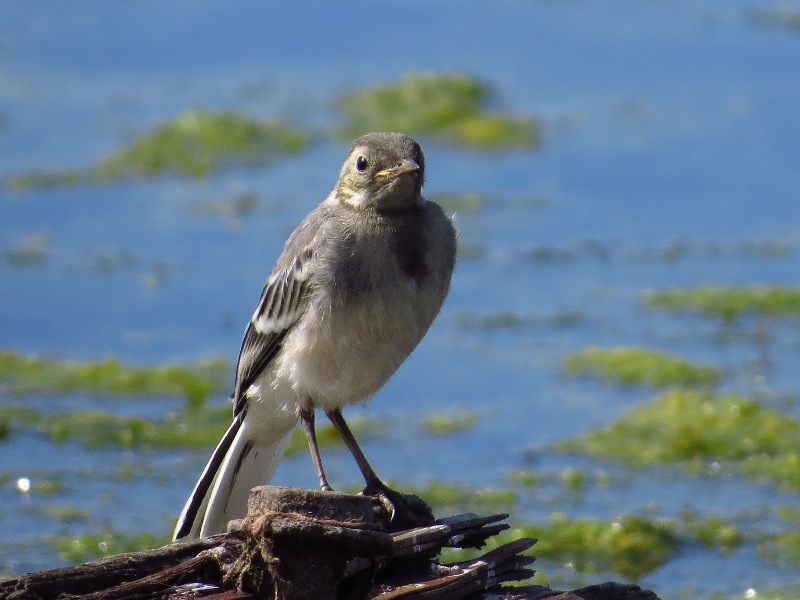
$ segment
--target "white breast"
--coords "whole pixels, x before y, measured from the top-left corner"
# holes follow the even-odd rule
[[[393,294],[366,294],[344,307],[327,306],[321,310],[310,311],[294,331],[285,339],[279,367],[276,373],[278,378],[289,381],[299,396],[308,398],[319,408],[330,410],[366,400],[379,390],[421,340],[431,321],[422,314],[419,306],[421,299],[413,282],[406,278],[391,286]]]

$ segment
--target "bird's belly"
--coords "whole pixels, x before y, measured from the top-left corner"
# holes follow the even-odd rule
[[[367,400],[378,391],[397,369],[422,338],[431,320],[420,317],[417,296],[402,289],[393,295],[376,295],[384,300],[379,303],[375,298],[365,297],[362,302],[349,303],[346,310],[332,309],[305,321],[305,326],[294,331],[284,342],[283,360],[278,372],[290,381],[298,395],[311,401],[315,407],[330,410]]]

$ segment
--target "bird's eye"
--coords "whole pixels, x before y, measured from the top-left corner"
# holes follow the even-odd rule
[[[368,163],[367,159],[363,156],[358,156],[355,164],[358,171],[362,172],[367,169],[368,165]]]

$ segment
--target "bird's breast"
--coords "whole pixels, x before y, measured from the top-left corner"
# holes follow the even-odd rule
[[[313,273],[312,296],[308,310],[284,341],[277,376],[289,380],[298,395],[308,397],[316,406],[328,410],[364,401],[377,392],[398,368],[424,336],[441,307],[448,290],[452,270],[453,242],[446,236],[430,235],[430,227],[409,219],[399,227],[372,230],[363,228],[350,235],[336,235],[337,243],[327,246],[314,258],[318,261]]]
[[[310,398],[316,406],[328,410],[363,401],[375,394],[391,376],[424,336],[429,324],[418,304],[416,284],[411,278],[404,276],[391,286],[392,294],[374,293],[360,293],[347,301],[339,297],[337,302],[316,303],[285,343],[280,374],[288,377],[298,394]]]

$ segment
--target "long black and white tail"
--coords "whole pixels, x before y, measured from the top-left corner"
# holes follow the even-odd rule
[[[252,488],[269,483],[282,458],[291,435],[291,429],[276,434],[273,439],[265,439],[263,430],[255,433],[245,414],[236,417],[213,453],[182,511],[173,534],[173,539],[205,537],[226,532],[228,521],[244,517],[247,512],[247,499]]]

